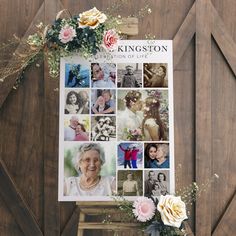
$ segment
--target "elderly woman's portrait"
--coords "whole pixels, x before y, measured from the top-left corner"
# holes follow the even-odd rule
[[[135,170],[129,171],[123,170],[119,170],[118,173],[118,194],[124,196],[131,196],[129,197],[136,196],[142,196],[143,194],[143,172],[140,170]]]
[[[145,87],[168,87],[168,83],[167,68],[167,63],[145,63],[144,62],[143,67],[144,86]]]
[[[113,195],[116,191],[116,182],[115,178],[116,174],[115,153],[115,146],[112,144],[107,145],[98,143],[85,143],[78,145],[68,143],[65,144],[64,159],[64,175],[65,179],[64,186],[64,196],[109,196]]]
[[[89,82],[90,74],[90,70],[89,65],[77,64],[70,63],[66,63],[65,66],[65,87],[68,88],[76,88],[74,87],[81,88],[88,88],[90,84]]]

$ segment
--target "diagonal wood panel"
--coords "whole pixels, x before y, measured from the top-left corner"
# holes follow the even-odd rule
[[[196,102],[195,106],[196,114],[195,120],[196,132],[196,144],[195,148],[196,162],[196,179],[198,183],[204,183],[206,180],[211,178],[211,172],[212,168],[211,161],[212,157],[211,146],[211,105],[212,107],[211,98],[211,28],[211,5],[209,0],[197,0],[196,3],[196,70],[196,85],[195,90]],[[201,236],[207,236],[211,235],[211,189],[209,187],[196,202],[196,235]]]
[[[37,236],[41,236],[43,235],[35,219],[34,218],[33,214],[25,202],[14,182],[11,178],[4,163],[3,162],[1,158],[0,160],[0,189],[1,187],[0,195],[4,201],[14,217],[14,218],[26,236],[30,236],[34,235]]]
[[[236,192],[235,192],[232,200],[226,210],[223,216],[213,233],[212,236],[232,235],[234,235],[236,231],[236,226],[235,222],[236,216],[235,214],[236,210]]]
[[[192,39],[195,33],[196,29],[195,18],[196,20],[196,4],[194,3],[183,22],[178,31],[174,37],[173,41],[173,45],[174,65],[174,69],[175,69],[184,53]]]
[[[212,15],[214,24],[212,30],[212,34],[224,56],[229,65],[233,72],[236,77],[236,44],[231,36],[227,30],[224,23],[213,5],[212,6]]]
[[[12,89],[12,88],[15,83],[16,79],[16,74],[5,79],[3,83],[1,83],[0,90],[0,109],[1,107],[8,95]],[[43,21],[44,11],[44,3],[42,3],[42,4],[35,16],[31,23],[26,32],[22,38],[22,40],[24,40],[33,32],[35,32],[35,25],[41,21]],[[17,48],[16,47],[15,53],[21,53],[22,48],[22,44],[20,43]],[[11,63],[9,59],[9,64]]]

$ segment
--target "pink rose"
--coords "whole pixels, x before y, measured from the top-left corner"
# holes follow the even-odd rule
[[[155,214],[155,209],[156,209],[154,204],[152,200],[146,197],[139,197],[135,202],[134,200],[133,207],[134,208],[133,211],[134,215],[136,216],[138,221],[145,222],[152,219]]]
[[[76,35],[76,31],[75,30],[72,26],[66,25],[61,29],[61,30],[59,34],[59,38],[61,42],[65,44],[73,40],[73,39]]]
[[[110,29],[112,30],[108,30],[105,34],[103,40],[104,45],[106,49],[113,49],[115,45],[116,45],[119,38],[118,34],[114,31],[116,30]]]

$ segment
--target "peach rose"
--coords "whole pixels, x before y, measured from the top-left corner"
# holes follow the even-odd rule
[[[167,195],[163,196],[161,195],[159,202],[157,206],[157,210],[160,212],[162,221],[166,225],[173,226],[179,228],[181,225],[182,221],[188,218],[186,214],[186,208],[185,204],[181,199],[180,197],[176,197],[171,195]]]
[[[100,12],[95,6],[93,9],[86,11],[80,14],[78,19],[79,27],[80,28],[91,27],[89,28],[95,29],[100,23],[104,23],[105,22],[107,18],[105,14]]]

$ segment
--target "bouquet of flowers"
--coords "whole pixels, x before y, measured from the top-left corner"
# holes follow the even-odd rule
[[[129,128],[125,129],[125,132],[127,140],[132,141],[142,141],[143,139],[143,135],[141,129],[137,128],[138,129],[127,129]]]
[[[159,201],[157,199],[144,197],[138,197],[133,203],[123,199],[119,206],[120,210],[125,211],[127,214],[141,223],[141,226],[144,230],[144,232],[152,236],[166,236],[170,235],[177,236],[182,236],[186,234],[184,227],[183,222],[188,219],[186,211],[186,207],[185,203],[180,199],[182,198],[177,196],[171,195],[164,195],[166,196],[161,195]]]

